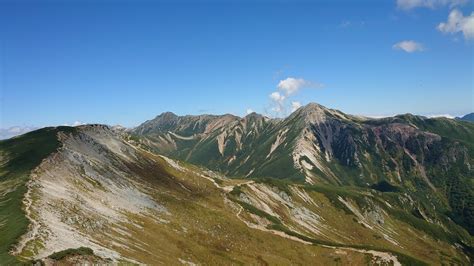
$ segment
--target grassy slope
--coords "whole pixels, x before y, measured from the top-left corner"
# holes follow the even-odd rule
[[[6,140],[0,142],[0,237],[0,261],[5,264],[13,264],[18,263],[17,259],[9,254],[8,252],[22,234],[26,232],[28,225],[28,221],[22,208],[22,201],[24,193],[26,193],[26,185],[30,172],[46,157],[57,149],[59,145],[57,138],[57,133],[60,129],[69,131],[73,129],[64,127],[62,128],[45,128],[14,138]]]
[[[399,209],[390,213],[396,219],[433,237],[434,238],[451,244],[459,241],[462,239],[469,241],[470,238],[468,234],[453,224],[447,221],[450,226],[451,232],[446,232],[440,227],[435,224],[428,222],[420,217],[415,216],[412,212],[417,211],[410,208],[405,209]],[[460,123],[451,124],[451,121],[437,120],[422,120],[418,121],[408,121],[409,123],[416,124],[420,129],[433,132],[453,141],[458,141],[467,146],[472,156],[471,140],[474,136],[471,132],[474,132],[473,128],[470,124]],[[379,177],[384,176],[384,172],[377,167],[366,169],[368,173],[378,175],[374,180],[385,179]],[[351,173],[350,168],[344,166],[344,169],[332,169],[336,172],[346,174],[350,176],[358,176],[358,173]],[[363,165],[379,166],[380,158],[373,157],[374,162]],[[333,191],[324,194],[331,197],[346,191],[347,187],[345,187],[335,195]],[[287,164],[278,163],[272,166],[273,172],[281,173],[281,171],[275,171],[279,166]],[[419,206],[429,206],[433,204],[424,204],[420,196]],[[283,173],[287,178],[291,175],[287,173]],[[333,201],[333,203],[338,204],[338,201]],[[329,188],[330,191],[337,188]],[[399,193],[391,193],[396,196]],[[338,206],[343,209],[345,206]],[[439,178],[439,173],[435,173]],[[376,154],[375,151],[370,154]],[[425,212],[429,211],[425,208]],[[347,177],[346,179],[351,179]]]
[[[473,234],[474,230],[474,184],[473,171],[466,171],[464,165],[450,164],[450,169],[446,169],[438,162],[443,155],[450,156],[451,151],[462,150],[466,146],[470,159],[470,164],[474,165],[474,123],[439,118],[435,119],[428,119],[411,115],[400,115],[400,116],[377,120],[357,121],[350,123],[354,128],[347,132],[348,136],[352,136],[360,150],[359,158],[362,168],[330,162],[325,165],[340,179],[343,185],[352,185],[362,187],[366,187],[368,183],[374,184],[383,180],[399,182],[395,165],[392,161],[392,156],[403,168],[401,172],[403,183],[399,185],[408,189],[418,201],[424,200],[440,202],[436,208],[431,208],[432,215],[441,217],[448,216]],[[255,178],[268,177],[282,179],[302,180],[302,175],[294,169],[289,149],[292,145],[293,134],[300,131],[306,125],[296,117],[283,124],[274,125],[262,131],[258,138],[245,140],[243,150],[235,152],[235,144],[232,139],[227,143],[224,156],[221,156],[217,149],[217,143],[214,137],[198,145],[193,151],[193,156],[187,158],[178,152],[168,154],[173,157],[205,166],[232,176],[245,176],[250,170],[255,169],[249,177]],[[430,191],[425,182],[420,176],[411,159],[400,149],[387,147],[387,151],[381,151],[375,148],[375,143],[362,144],[358,125],[366,124],[370,126],[385,125],[390,123],[399,123],[415,125],[419,129],[437,134],[443,137],[442,141],[430,148],[432,156],[423,159],[426,167],[426,173],[431,182],[438,188],[439,195],[426,195],[420,192]],[[286,141],[289,145],[285,148],[279,147],[270,158],[266,158],[271,145],[275,141],[277,132],[284,127],[292,127]],[[346,149],[348,145],[343,142],[333,152],[343,155],[344,163],[351,151]],[[411,144],[415,148],[424,148],[418,144],[423,143],[423,139],[413,139]],[[226,162],[234,154],[238,156],[230,165]],[[314,170],[315,175],[324,179],[325,175]],[[190,141],[177,141],[192,146]],[[250,159],[242,165],[243,160],[250,155]],[[184,151],[189,151],[191,147],[186,146]],[[373,134],[368,140],[374,139]],[[253,143],[259,144],[252,148]],[[368,157],[360,156],[367,153]]]
[[[196,174],[200,171],[197,167],[182,163],[181,166],[190,170],[185,172],[180,171],[167,165],[162,158],[149,154],[143,154],[143,158],[150,157],[155,163],[147,163],[146,159],[138,168],[128,165],[143,181],[150,182],[153,198],[168,209],[169,214],[158,214],[151,216],[129,214],[128,220],[120,224],[120,228],[126,228],[128,233],[124,235],[111,232],[113,238],[104,237],[96,240],[105,246],[111,245],[124,256],[150,265],[163,264],[175,265],[179,259],[198,263],[223,265],[228,264],[296,264],[309,265],[317,261],[326,264],[333,264],[336,260],[343,264],[353,263],[358,264],[364,264],[371,259],[369,255],[356,252],[349,252],[344,255],[338,254],[335,250],[318,246],[306,245],[248,227],[237,218],[236,211],[223,201],[223,192]],[[157,217],[166,222],[157,222]],[[234,180],[220,181],[223,182],[234,182]]]
[[[437,187],[441,188],[448,199],[451,209],[448,214],[452,219],[469,231],[471,235],[474,234],[474,170],[466,170],[464,165],[455,165],[446,172],[441,171],[435,163],[428,173],[436,177],[433,181]],[[425,119],[427,120],[413,119],[410,121],[423,130],[435,133],[443,137],[442,143],[446,144],[439,149],[446,150],[454,146],[451,141],[459,142],[466,148],[470,158],[470,164],[474,164],[474,123],[441,118],[436,119]]]
[[[444,231],[440,226],[412,216],[409,210],[405,210],[397,206],[402,205],[398,201],[398,193],[389,192],[383,193],[352,187],[342,187],[327,185],[299,185],[304,188],[319,205],[324,206],[325,212],[321,214],[327,224],[331,225],[336,231],[344,235],[356,237],[357,241],[339,241],[319,236],[304,236],[288,228],[290,221],[286,220],[282,222],[267,213],[248,204],[243,204],[238,199],[238,195],[243,192],[243,188],[235,189],[231,194],[234,200],[249,212],[265,218],[271,222],[270,228],[281,231],[317,245],[325,244],[333,246],[348,247],[386,251],[396,254],[402,263],[409,265],[428,264],[441,262],[462,264],[463,255],[452,249],[452,243],[462,243],[455,233]],[[363,209],[370,208],[368,200],[378,203],[389,215],[384,220],[390,228],[396,228],[397,234],[397,239],[403,248],[391,244],[383,240],[379,234],[356,223],[352,222],[353,213],[336,198],[340,196],[352,202]],[[288,190],[289,182],[262,179],[257,181],[266,183],[283,191]],[[465,241],[469,242],[469,236],[464,232]],[[393,207],[388,208],[385,202],[390,202]],[[375,192],[377,196],[368,196]],[[323,195],[329,202],[319,196]],[[451,230],[458,229],[451,226]]]

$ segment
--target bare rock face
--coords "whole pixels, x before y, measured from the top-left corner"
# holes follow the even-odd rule
[[[154,215],[161,216],[168,212],[165,208],[156,202],[147,193],[146,183],[139,183],[134,180],[135,173],[128,168],[128,164],[143,165],[143,158],[138,154],[138,150],[125,142],[113,131],[109,127],[101,125],[79,126],[74,133],[59,132],[58,137],[62,144],[58,151],[42,162],[35,170],[28,184],[29,190],[25,197],[25,202],[32,229],[30,234],[24,236],[17,247],[17,254],[23,253],[27,250],[36,250],[36,258],[43,258],[54,252],[68,248],[74,248],[82,246],[94,248],[98,256],[115,259],[121,258],[117,252],[97,243],[98,240],[89,236],[96,236],[102,241],[107,241],[107,234],[111,237],[118,228],[113,229],[117,224],[128,219],[127,215],[133,214],[140,215]],[[41,250],[30,244],[35,242],[43,243]]]

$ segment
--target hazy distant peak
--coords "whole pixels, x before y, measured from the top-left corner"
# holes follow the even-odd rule
[[[474,122],[474,113],[471,113],[467,114],[461,117],[457,117],[456,119],[458,120],[462,120],[467,121]]]

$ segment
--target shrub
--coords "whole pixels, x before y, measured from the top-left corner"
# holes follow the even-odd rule
[[[84,247],[80,247],[75,249],[73,248],[68,249],[57,252],[50,255],[49,258],[56,260],[60,260],[68,256],[79,255],[93,255],[94,253],[92,249],[90,248]]]

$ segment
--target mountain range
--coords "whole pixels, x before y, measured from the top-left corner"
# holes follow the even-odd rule
[[[130,130],[102,125],[44,128],[0,142],[0,260],[9,263],[42,261],[47,264],[74,262],[152,264],[311,264],[315,262],[333,264],[380,264],[384,265],[473,264],[474,199],[474,123],[444,118],[429,118],[408,114],[378,119],[350,115],[312,103],[300,108],[284,119],[276,119],[253,113],[243,117],[231,115],[214,115],[180,116],[166,112]]]
[[[456,119],[458,120],[462,120],[467,121],[474,122],[474,113],[471,113],[467,114],[461,117],[457,117]]]

